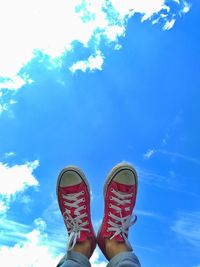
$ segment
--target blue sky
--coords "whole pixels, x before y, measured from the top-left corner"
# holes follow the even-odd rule
[[[44,266],[54,266],[65,251],[67,234],[56,201],[55,186],[58,173],[65,165],[74,164],[82,168],[89,180],[92,192],[92,216],[95,229],[98,230],[103,214],[103,185],[107,174],[112,167],[121,161],[128,161],[134,165],[139,174],[139,190],[135,211],[139,220],[130,231],[130,239],[143,267],[200,267],[200,211],[199,204],[200,148],[199,137],[200,133],[199,118],[200,59],[199,50],[200,45],[199,18],[200,5],[197,0],[192,2],[180,1],[126,1],[122,4],[116,0],[94,2],[90,1],[52,1],[51,3],[35,1],[28,6],[24,0],[19,0],[14,8],[10,9],[10,0],[6,3],[0,2],[1,42],[0,47],[0,216],[0,261],[7,261],[9,267]],[[107,261],[97,249],[92,259],[93,266],[105,267]]]

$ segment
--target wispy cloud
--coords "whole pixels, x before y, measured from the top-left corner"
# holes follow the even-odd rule
[[[200,159],[198,158],[197,158],[190,156],[186,155],[176,152],[172,152],[165,150],[158,150],[155,152],[168,156],[170,156],[171,158],[175,158],[190,162],[196,164],[200,165],[198,164],[200,164]]]
[[[154,186],[165,190],[170,190],[181,193],[182,194],[189,197],[194,197],[195,199],[199,199],[199,195],[193,191],[195,188],[189,190],[185,181],[186,177],[181,176],[170,170],[169,171],[169,172],[165,174],[161,174],[157,172],[136,166],[135,166],[137,170],[140,182],[141,182],[150,186]]]
[[[5,159],[6,158],[10,157],[15,156],[15,152],[11,151],[12,152],[6,152],[4,155]]]
[[[94,267],[106,267],[108,263],[106,261],[102,260],[101,259],[100,254],[101,256],[101,253],[99,249],[98,248],[96,249],[95,250],[90,260],[91,265]]]
[[[18,102],[14,100],[13,99],[13,94],[7,90],[2,90],[1,81],[2,80],[1,77],[1,72],[0,75],[0,117],[2,113],[6,111],[8,112],[9,108],[15,104]]]
[[[172,21],[167,21],[164,26],[163,28],[164,30],[168,30],[172,28],[174,25],[176,21],[175,19],[170,20]]]
[[[176,8],[177,9],[172,11],[172,1],[158,0],[147,1],[143,0],[139,1],[127,0],[122,3],[119,1],[115,0],[111,0],[111,2],[116,10],[118,11],[121,16],[129,15],[130,16],[135,13],[138,13],[142,15],[142,19],[141,20],[142,22],[148,19],[150,19],[154,21],[155,17],[159,18],[164,20],[164,22],[168,22],[172,17],[176,17],[176,13],[174,12],[182,13],[186,13],[189,11],[190,7],[189,3],[186,1],[173,1],[177,4]]]
[[[140,249],[153,253],[159,253],[158,249],[157,248],[149,247],[138,245],[134,245],[134,247]]]
[[[0,259],[1,262],[6,262],[8,267],[14,266],[27,267],[25,266],[36,267],[48,266],[55,267],[62,255],[55,251],[50,239],[49,240],[48,235],[45,231],[46,223],[41,219],[39,218],[35,220],[35,228],[21,224],[11,221],[3,221],[3,228],[6,234],[8,241],[14,241],[14,245],[2,245],[2,243],[5,239],[4,235],[1,234]]]
[[[144,158],[146,159],[150,159],[153,155],[158,154],[160,154],[168,156],[172,159],[177,159],[186,161],[191,163],[198,164],[199,166],[200,162],[200,159],[177,152],[173,152],[162,149],[150,149],[144,154]]]
[[[7,108],[6,104],[0,104],[0,114],[4,112],[2,111],[6,111],[7,109]]]
[[[114,43],[114,48],[118,43],[118,38],[125,35],[125,29],[127,20],[135,14],[141,14],[141,21],[150,20],[155,23],[162,23],[164,29],[166,30],[172,27],[177,17],[188,12],[190,8],[189,4],[186,0],[172,1],[159,0],[143,1],[126,0],[122,2],[117,0],[102,0],[98,1],[86,0],[73,0],[68,1],[64,0],[52,1],[43,0],[42,2],[38,0],[30,1],[20,0],[16,2],[9,0],[0,2],[0,28],[1,32],[0,55],[0,89],[4,88],[16,90],[25,84],[33,82],[29,74],[25,71],[24,66],[37,56],[37,51],[40,51],[52,59],[50,60],[52,67],[58,67],[64,53],[73,51],[74,42],[78,42],[91,52],[88,58],[82,61],[91,60],[90,56],[94,55],[98,51],[103,54],[100,48],[101,42],[108,43]],[[99,61],[97,69],[100,69],[103,63],[103,57],[98,56]],[[87,69],[94,68],[94,64],[87,64]],[[70,70],[75,71],[76,67]],[[86,67],[83,67],[84,72]]]
[[[3,229],[4,230],[0,232],[1,244],[15,243],[25,240],[26,236],[26,235],[30,230],[31,232],[31,227],[28,225],[23,224],[15,221],[11,219],[6,219],[8,218],[1,217],[0,224],[1,229]]]
[[[179,110],[174,116],[169,124],[170,125],[167,125],[166,131],[160,143],[156,144],[157,149],[165,147],[175,141],[178,142],[184,142],[186,138],[184,134],[184,128],[185,130],[184,123],[184,114],[183,110]],[[154,150],[156,150],[155,148]]]
[[[8,209],[8,205],[6,205],[5,201],[1,200],[0,201],[0,214],[5,214]]]
[[[185,241],[199,248],[200,248],[200,223],[199,225],[200,219],[200,212],[198,211],[196,212],[184,213],[180,213],[177,220],[172,224],[171,228],[177,235],[182,241]]]
[[[158,214],[157,214],[153,212],[144,210],[136,209],[135,209],[134,213],[138,216],[150,217],[151,218],[158,219],[160,220],[164,218]]]
[[[12,100],[12,99],[7,102],[4,101],[3,96],[0,96],[0,115],[4,112],[9,110],[9,107],[17,103],[16,101]],[[1,87],[0,89],[1,91]]]
[[[75,71],[80,70],[84,72],[88,70],[92,70],[90,71],[97,70],[102,70],[103,60],[103,56],[100,51],[97,51],[95,55],[91,55],[87,60],[82,61],[78,61],[71,66],[70,69],[73,72],[77,72]]]
[[[150,158],[154,155],[156,151],[153,149],[149,149],[146,153],[145,151],[144,157],[145,159],[149,159]]]
[[[27,267],[25,266],[36,267],[48,266],[52,267],[56,266],[59,261],[65,252],[67,236],[67,230],[57,224],[57,227],[51,227],[52,225],[48,223],[41,218],[36,218],[33,223],[28,225],[16,222],[17,221],[5,218],[1,218],[0,223],[0,227],[3,231],[0,232],[1,245],[0,246],[0,262],[5,262],[6,257],[7,259],[6,263],[8,267],[14,266]],[[92,266],[97,267],[105,267],[108,263],[101,259],[101,253],[99,249],[96,249],[93,254],[90,260]],[[65,231],[63,233],[63,228]],[[62,239],[59,237],[62,236]]]
[[[141,181],[148,184],[155,186],[157,186],[163,188],[170,188],[169,177],[169,176],[162,175],[154,172],[152,171],[147,170],[143,168],[138,167],[135,169],[137,169],[140,180]]]

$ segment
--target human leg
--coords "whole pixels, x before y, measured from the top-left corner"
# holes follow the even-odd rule
[[[92,226],[90,212],[90,191],[88,183],[86,178],[82,171],[78,168],[74,166],[70,166],[62,170],[58,178],[57,185],[57,193],[58,203],[66,226],[68,231],[68,238],[67,251],[66,255],[62,258],[58,266],[66,267],[70,266],[74,267],[83,266],[90,266],[89,260],[96,246],[96,239],[94,231]]]
[[[104,197],[105,201],[104,218],[97,237],[98,244],[100,248],[105,256],[110,262],[107,266],[116,266],[112,264],[122,264],[119,262],[123,261],[123,264],[118,266],[124,266],[126,260],[127,262],[126,266],[133,267],[139,267],[140,263],[135,255],[132,251],[132,247],[128,239],[128,233],[129,227],[133,225],[136,221],[137,217],[132,215],[133,209],[135,205],[136,199],[137,194],[138,182],[137,174],[135,170],[130,164],[124,163],[120,163],[113,168],[107,177],[104,187]]]
[[[127,251],[125,252],[121,252],[119,253],[110,260],[107,266],[108,267],[139,267],[141,266],[139,261],[137,257],[133,252]]]
[[[61,259],[57,266],[58,267],[91,267],[91,265],[88,259],[84,254],[73,251],[68,251],[65,256]]]

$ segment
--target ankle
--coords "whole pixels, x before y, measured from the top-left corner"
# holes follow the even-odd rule
[[[109,261],[111,259],[118,254],[124,252],[129,251],[127,247],[124,243],[119,242],[114,239],[106,239],[105,242],[106,253],[108,257]]]
[[[93,252],[92,249],[91,240],[88,239],[82,243],[77,243],[74,247],[72,251],[74,251],[82,254],[88,258],[88,260],[91,256]]]

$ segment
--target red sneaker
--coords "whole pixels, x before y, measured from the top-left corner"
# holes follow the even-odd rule
[[[132,251],[132,248],[128,240],[128,231],[129,227],[133,225],[136,221],[137,217],[132,215],[132,212],[135,205],[137,192],[138,182],[137,174],[135,170],[131,165],[124,163],[120,163],[113,168],[109,174],[106,180],[104,187],[104,197],[105,201],[104,218],[98,233],[97,240],[99,246],[106,258],[109,259],[106,253],[105,244],[105,240],[114,238],[116,241],[125,243],[130,251]],[[132,217],[134,219],[131,221]]]
[[[88,183],[86,178],[82,171],[78,168],[74,166],[69,166],[61,171],[58,178],[57,185],[57,193],[58,203],[62,214],[64,219],[65,224],[67,228],[69,237],[68,238],[67,251],[72,250],[76,243],[81,243],[90,238],[92,242],[91,252],[93,252],[96,246],[96,239],[94,230],[91,222],[90,209],[90,191]]]

